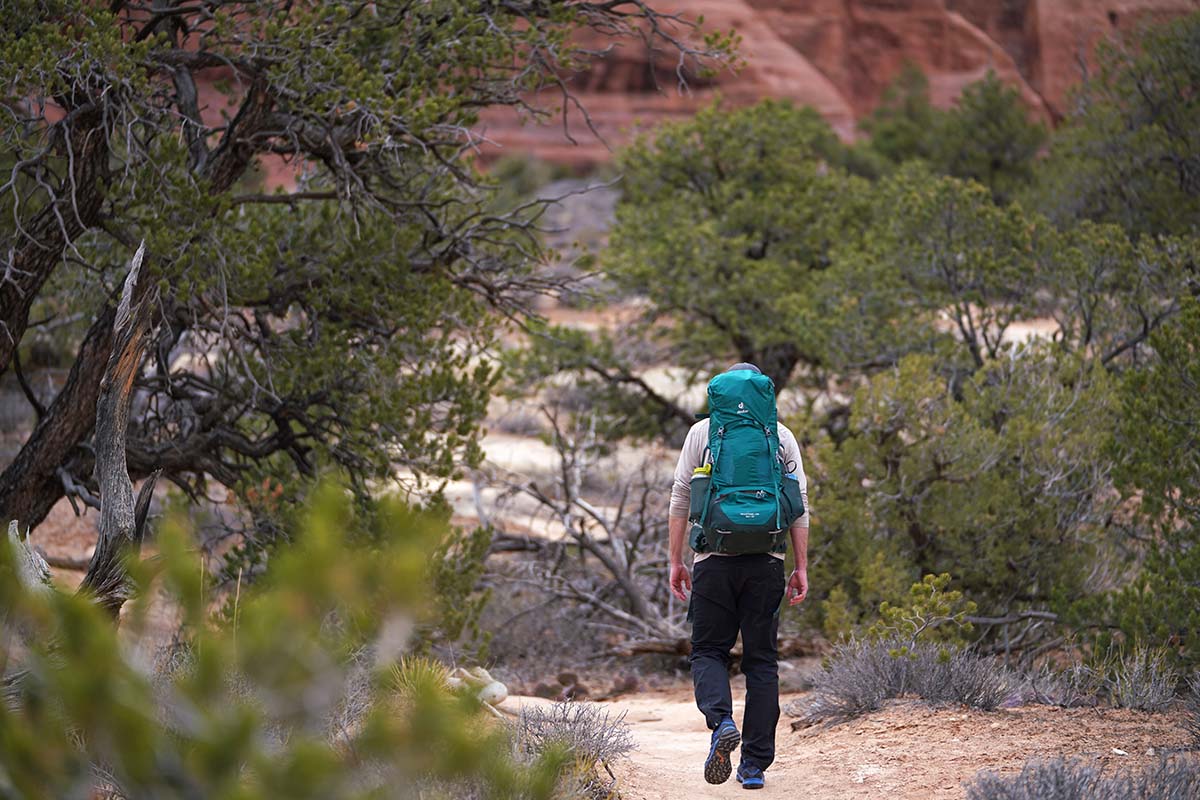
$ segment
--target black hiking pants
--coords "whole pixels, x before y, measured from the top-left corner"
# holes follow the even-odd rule
[[[732,698],[729,680],[730,652],[740,632],[743,644],[741,668],[746,680],[746,696],[742,730],[741,758],[744,763],[767,769],[774,760],[775,731],[779,716],[777,648],[778,615],[786,583],[783,560],[766,554],[711,556],[695,564],[690,612],[693,624],[690,661],[696,702],[710,729],[715,729],[723,718],[732,716]]]

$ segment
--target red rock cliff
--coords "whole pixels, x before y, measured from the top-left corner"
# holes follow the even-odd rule
[[[704,15],[706,29],[739,31],[746,68],[736,75],[725,73],[683,95],[677,91],[670,64],[655,64],[643,47],[626,41],[572,83],[598,131],[610,145],[620,144],[640,129],[663,120],[688,116],[719,93],[735,106],[771,96],[814,106],[844,138],[853,138],[857,120],[875,106],[882,91],[907,61],[917,63],[929,77],[932,100],[941,107],[952,104],[965,85],[983,77],[989,69],[1019,88],[1032,114],[1051,122],[1065,113],[1071,85],[1078,81],[1099,40],[1129,31],[1147,21],[1200,10],[1200,0],[674,0],[660,5],[692,17]],[[486,156],[534,152],[542,158],[583,166],[607,161],[611,153],[589,132],[580,114],[569,114],[569,128],[578,144],[566,140],[561,124],[547,126],[521,125],[513,110],[489,110],[482,128],[499,147],[486,147]]]

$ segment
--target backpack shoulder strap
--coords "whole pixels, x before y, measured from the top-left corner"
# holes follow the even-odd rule
[[[724,436],[724,428],[715,428],[710,420],[708,456],[715,472]],[[702,527],[707,526],[710,503],[715,482],[715,474],[712,474],[707,482],[704,500],[701,510],[701,515],[699,523]]]

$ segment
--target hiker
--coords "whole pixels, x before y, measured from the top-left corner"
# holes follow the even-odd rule
[[[730,753],[741,743],[737,780],[747,789],[763,788],[765,771],[774,760],[775,729],[779,718],[777,648],[778,617],[784,595],[794,607],[807,596],[807,545],[809,526],[807,485],[798,444],[791,430],[777,422],[774,383],[753,364],[739,363],[713,378],[708,387],[709,415],[692,426],[686,438],[675,471],[669,511],[670,592],[684,603],[692,591],[688,617],[693,624],[690,661],[696,702],[713,734],[703,770],[707,782],[721,784],[732,774]],[[733,721],[729,677],[730,653],[740,630],[743,646],[741,668],[747,680],[742,732]],[[785,579],[784,564],[789,538],[795,555],[795,570]],[[692,575],[683,562],[684,534],[695,553]]]

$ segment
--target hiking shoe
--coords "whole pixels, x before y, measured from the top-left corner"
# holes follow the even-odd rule
[[[760,789],[764,787],[764,774],[762,770],[755,766],[744,764],[739,764],[736,776],[737,781],[742,784],[744,789]]]
[[[741,740],[739,731],[731,718],[725,718],[713,732],[709,754],[704,764],[704,776],[706,781],[711,784],[720,784],[728,780],[732,771],[730,753],[739,745]]]

